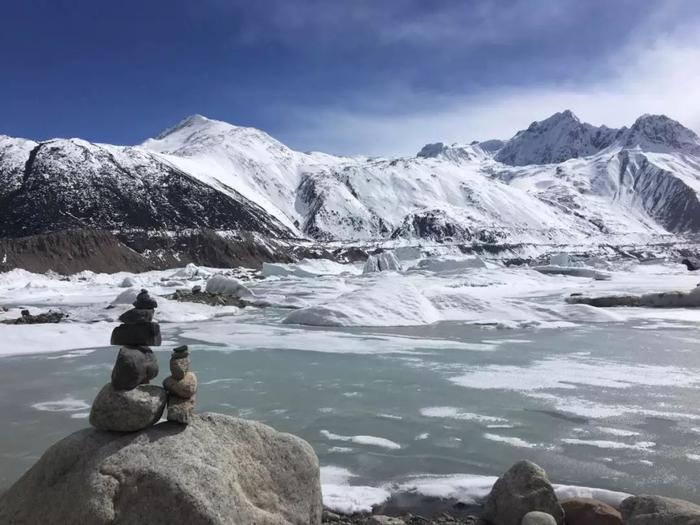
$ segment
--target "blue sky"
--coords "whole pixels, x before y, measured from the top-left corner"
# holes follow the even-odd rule
[[[696,96],[700,74],[700,2],[693,0],[505,0],[501,1],[415,0],[271,0],[245,1],[208,0],[92,1],[30,0],[3,4],[0,34],[0,133],[39,139],[75,135],[89,140],[135,145],[193,112],[237,124],[261,128],[293,147],[341,153],[409,154],[428,141],[463,141],[510,136],[516,130],[561,109],[570,108],[584,120],[618,126],[630,123],[641,113],[666,113],[696,130],[700,129],[700,97]]]

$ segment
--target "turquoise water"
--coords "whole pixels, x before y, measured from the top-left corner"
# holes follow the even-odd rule
[[[359,353],[289,349],[288,335],[279,335],[279,348],[273,343],[228,346],[185,337],[178,325],[162,325],[168,344],[189,343],[193,350],[193,369],[200,379],[197,410],[221,412],[262,421],[280,430],[297,434],[312,443],[323,465],[345,467],[358,476],[352,483],[374,485],[416,474],[500,474],[515,461],[526,457],[544,466],[553,481],[632,492],[650,492],[700,501],[697,474],[700,461],[700,354],[696,331],[685,327],[650,327],[621,324],[542,330],[491,330],[451,322],[426,327],[399,329],[345,329],[331,333],[354,336],[342,345],[357,345]],[[106,383],[117,352],[113,346],[86,352],[1,358],[0,372],[0,487],[11,485],[53,442],[87,425],[87,408],[100,387]],[[386,339],[395,336],[410,338],[415,342],[408,354],[385,350]],[[298,328],[295,347],[317,335],[314,330]],[[422,339],[467,343],[462,346],[420,345]],[[157,353],[161,366],[160,380],[166,376],[168,352]],[[199,331],[218,330],[221,324],[196,323]]]

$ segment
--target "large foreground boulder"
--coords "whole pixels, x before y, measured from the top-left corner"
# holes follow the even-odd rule
[[[0,523],[18,525],[107,525],[171,525],[177,523],[192,525],[318,525],[321,521],[322,506],[318,460],[310,445],[295,436],[278,432],[265,425],[218,414],[204,414],[194,417],[189,426],[165,422],[137,433],[119,434],[88,429],[76,432],[49,448],[34,466],[0,498]]]
[[[631,497],[624,500],[621,505],[621,509],[623,520],[626,525],[700,525],[700,506],[686,501],[658,496],[641,495]]]
[[[484,518],[496,525],[520,525],[523,518],[528,512],[537,511],[549,514],[554,518],[557,524],[561,525],[564,520],[564,512],[558,501],[553,488],[548,479],[545,471],[537,465],[529,461],[520,461],[512,466],[505,474],[496,481],[485,503],[484,510]]]

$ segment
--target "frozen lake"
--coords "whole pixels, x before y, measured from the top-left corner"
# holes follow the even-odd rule
[[[346,327],[315,327],[281,323],[290,312],[281,308],[254,309],[218,308],[162,300],[158,313],[165,342],[157,353],[161,366],[160,380],[166,376],[169,349],[183,342],[192,346],[194,368],[201,382],[196,408],[259,420],[307,439],[321,458],[326,503],[348,510],[383,500],[391,490],[416,489],[427,494],[469,498],[484,493],[496,477],[518,459],[528,458],[545,467],[554,482],[637,493],[648,492],[700,501],[697,476],[700,459],[700,361],[697,310],[598,309],[563,304],[563,297],[572,292],[689,289],[697,279],[674,264],[612,270],[611,281],[536,274],[530,270],[483,269],[370,277],[328,274],[302,277],[277,276],[250,285],[258,296],[285,303],[343,310]],[[52,442],[86,425],[91,399],[108,380],[117,348],[105,346],[115,318],[126,306],[104,309],[121,291],[122,276],[83,275],[84,280],[61,281],[17,272],[0,276],[0,304],[43,309],[57,305],[70,312],[75,323],[23,327],[0,325],[0,406],[0,488],[12,484]],[[382,300],[373,290],[393,297],[396,312],[416,305],[431,312],[408,312],[409,326],[358,326],[353,320],[390,314],[369,312],[366,304]],[[157,295],[172,291],[163,284],[164,271],[136,276]]]

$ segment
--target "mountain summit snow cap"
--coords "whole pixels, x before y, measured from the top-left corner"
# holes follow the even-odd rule
[[[696,133],[674,120],[665,115],[658,115],[644,114],[638,118],[630,129],[626,131],[623,141],[623,145],[628,148],[638,147],[646,151],[659,152],[679,151],[685,153],[699,155],[700,151],[700,139]]]
[[[200,114],[193,114],[183,119],[176,124],[164,130],[156,136],[155,140],[160,140],[176,132],[186,128],[196,127],[200,127],[214,121]]]

